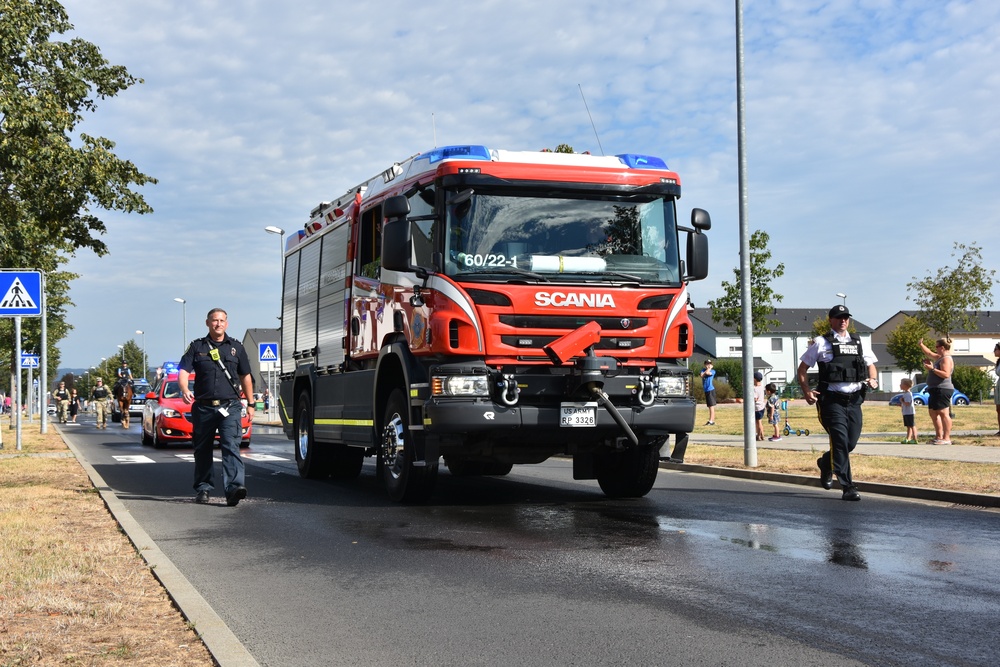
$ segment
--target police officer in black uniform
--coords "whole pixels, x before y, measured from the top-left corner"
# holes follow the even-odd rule
[[[244,464],[240,456],[242,402],[240,392],[248,398],[253,396],[251,368],[245,349],[240,342],[225,333],[228,326],[227,312],[215,307],[207,315],[208,336],[192,341],[179,363],[178,380],[184,402],[192,403],[193,443],[195,462],[194,486],[196,493],[196,502],[207,504],[213,485],[213,450],[215,434],[219,434],[222,459],[224,490],[228,506],[235,506],[246,496]],[[193,394],[187,385],[192,372],[195,376]],[[246,410],[252,419],[254,406],[251,401]]]
[[[878,387],[875,355],[862,349],[860,337],[847,331],[851,314],[845,305],[836,305],[828,312],[831,332],[814,339],[800,358],[797,377],[805,399],[811,405],[818,402],[819,419],[830,438],[830,452],[818,458],[822,487],[832,489],[832,475],[836,474],[843,490],[843,500],[858,501],[861,497],[852,479],[849,455],[855,448],[862,430],[862,405],[867,389]],[[808,385],[807,370],[818,363],[819,367],[819,386],[813,391]]]

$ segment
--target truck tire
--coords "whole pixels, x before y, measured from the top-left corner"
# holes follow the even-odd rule
[[[298,404],[298,410],[296,422],[297,436],[295,443],[295,455],[298,471],[301,477],[311,479],[322,479],[330,476],[331,470],[326,450],[318,447],[313,434],[313,425],[311,399],[310,394],[305,391],[300,394]]]
[[[343,444],[333,446],[330,469],[332,478],[341,480],[356,479],[360,474],[362,470],[364,459],[364,449],[356,447],[350,447]]]
[[[410,429],[410,413],[408,400],[402,389],[396,388],[389,395],[381,424],[380,439],[378,443],[378,467],[390,499],[395,502],[408,503],[417,503],[425,501],[433,490],[438,471],[438,464],[422,466],[415,466],[415,447],[413,435]]]
[[[597,478],[600,488],[609,498],[632,498],[645,496],[651,489],[655,481],[659,464],[659,448],[656,443],[647,441],[639,446],[622,451],[602,451],[597,456]]]

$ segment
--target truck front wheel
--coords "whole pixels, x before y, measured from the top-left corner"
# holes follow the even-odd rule
[[[378,467],[390,499],[395,502],[416,503],[426,500],[432,491],[438,473],[438,464],[419,466],[415,466],[415,442],[410,427],[410,415],[409,404],[403,391],[397,388],[392,391],[386,404],[378,450]]]
[[[650,491],[655,481],[659,465],[659,442],[646,440],[641,445],[622,451],[603,451],[598,454],[596,464],[596,476],[601,489],[608,496],[614,498],[643,497]]]

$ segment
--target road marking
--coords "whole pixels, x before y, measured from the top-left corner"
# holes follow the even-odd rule
[[[256,461],[289,461],[289,458],[274,456],[275,455],[252,453],[240,454],[244,458]]]
[[[120,463],[156,463],[153,459],[143,455],[121,455],[112,457]]]

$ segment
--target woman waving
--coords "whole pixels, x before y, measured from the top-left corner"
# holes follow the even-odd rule
[[[931,350],[921,341],[920,346],[926,357],[923,364],[927,373],[928,411],[935,429],[935,439],[932,444],[939,445],[951,445],[950,437],[952,425],[950,412],[952,395],[955,389],[951,379],[954,368],[954,363],[951,353],[951,339],[939,338],[935,343],[935,350]]]

